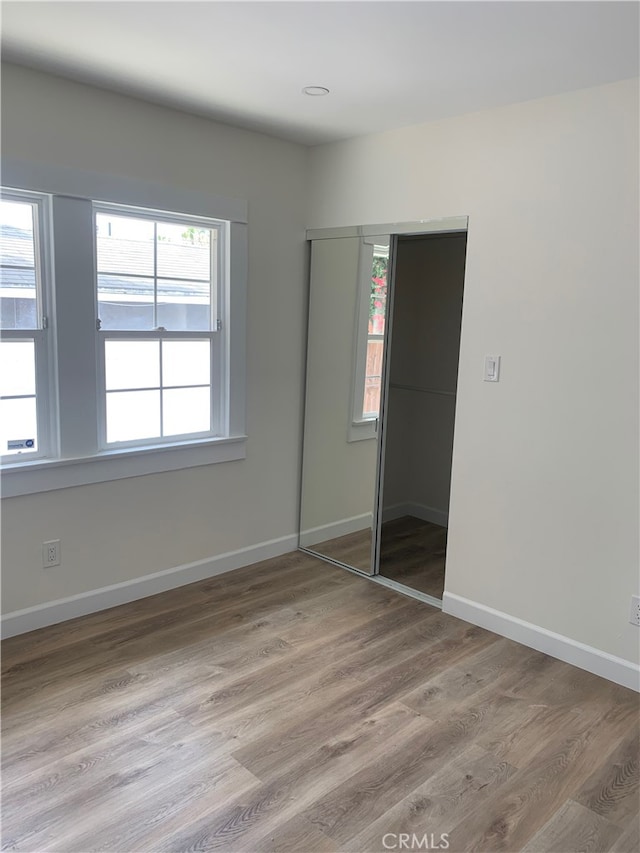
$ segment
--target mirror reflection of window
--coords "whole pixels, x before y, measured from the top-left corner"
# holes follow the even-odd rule
[[[362,417],[367,419],[379,417],[380,403],[384,340],[387,299],[387,284],[389,253],[389,246],[374,245],[370,297],[363,407]]]

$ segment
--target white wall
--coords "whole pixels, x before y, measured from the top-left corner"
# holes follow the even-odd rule
[[[10,612],[295,533],[297,521],[306,292],[304,213],[307,185],[307,149],[15,66],[6,66],[2,76],[2,153],[7,156],[117,175],[249,200],[249,227],[247,459],[239,461],[3,500],[3,612]],[[56,538],[62,541],[62,566],[45,571],[41,567],[41,542]]]
[[[630,595],[638,592],[638,81],[625,82],[319,147],[312,151],[310,227],[326,227],[468,214],[469,228],[450,518],[446,590],[627,660],[637,660],[640,632],[628,623]],[[499,384],[482,383],[483,356],[488,353],[502,354],[502,376]]]

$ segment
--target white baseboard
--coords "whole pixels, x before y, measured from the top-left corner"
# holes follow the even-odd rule
[[[640,691],[640,666],[632,662],[615,656],[518,618],[455,594],[444,591],[442,611],[454,616],[508,638],[633,690]]]
[[[411,502],[405,502],[389,506],[383,509],[383,522],[391,521],[406,516],[410,516],[439,525],[444,527],[448,527],[448,511],[440,510],[423,504]]]
[[[373,513],[366,513],[361,515],[339,520],[339,521],[301,531],[300,536],[300,546],[310,548],[319,543],[363,530],[372,527],[373,519]]]
[[[21,610],[8,613],[2,617],[2,637],[6,638],[133,601],[215,576],[293,551],[297,548],[299,538],[295,535],[290,535],[194,562],[175,567],[134,579]]]

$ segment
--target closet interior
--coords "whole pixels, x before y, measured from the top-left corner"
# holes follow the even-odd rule
[[[449,505],[466,242],[466,233],[398,237],[393,288],[393,308],[387,353],[389,379],[387,389],[384,448],[384,474],[381,478],[382,514],[380,529],[379,574],[441,601],[443,592]]]

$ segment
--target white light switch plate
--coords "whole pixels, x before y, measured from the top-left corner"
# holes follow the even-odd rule
[[[484,370],[484,375],[483,377],[484,381],[497,382],[499,381],[501,356],[497,355],[485,355]]]

